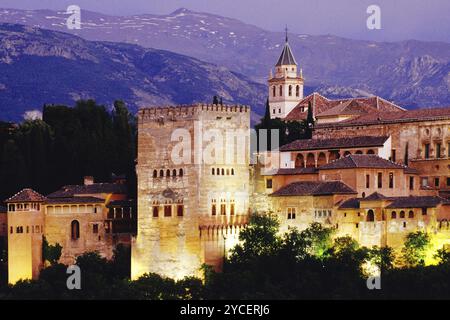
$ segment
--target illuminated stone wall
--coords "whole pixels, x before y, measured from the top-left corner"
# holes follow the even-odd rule
[[[138,233],[132,244],[132,278],[134,279],[146,273],[154,272],[178,279],[190,275],[202,276],[200,266],[205,262],[219,268],[224,255],[224,245],[227,250],[235,242],[236,236],[245,222],[249,206],[248,190],[249,186],[249,143],[244,144],[244,150],[216,148],[210,155],[223,154],[237,156],[245,156],[243,162],[221,160],[219,156],[214,163],[199,160],[199,155],[206,153],[212,139],[204,134],[220,134],[226,142],[226,133],[231,132],[248,141],[250,121],[250,108],[242,106],[196,105],[188,106],[140,109],[138,120]],[[181,216],[179,216],[179,206],[183,207]],[[221,214],[221,206],[224,205],[225,213]],[[216,215],[211,214],[215,205]],[[186,157],[188,149],[193,152]],[[183,144],[187,149],[178,149]]]

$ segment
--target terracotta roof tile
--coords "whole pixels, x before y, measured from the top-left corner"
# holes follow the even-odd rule
[[[288,175],[305,174],[313,174],[318,172],[317,168],[310,167],[312,168],[282,168],[273,170],[269,170],[262,173],[263,176],[284,175]]]
[[[381,168],[402,169],[406,169],[406,167],[402,165],[397,164],[393,162],[382,158],[376,155],[362,155],[352,154],[329,163],[319,167],[319,170],[336,169],[361,168]]]
[[[340,181],[301,181],[299,182],[294,182],[283,187],[278,190],[269,196],[306,196],[310,195],[315,196],[323,195],[342,194],[357,194],[351,187]]]
[[[35,191],[29,188],[26,188],[17,193],[16,194],[5,201],[6,203],[13,202],[42,202],[46,200],[46,198],[42,195]]]
[[[345,115],[361,115],[372,114],[382,112],[404,112],[406,110],[378,96],[355,98],[351,98],[331,100],[315,92],[306,97],[301,101],[297,105],[284,119],[288,121],[292,121],[296,120],[299,121],[306,119],[308,103],[311,102],[313,109],[313,113],[314,117],[329,116],[334,116],[342,114]]]
[[[63,187],[59,190],[46,196],[49,198],[61,197],[65,198],[75,196],[73,195],[94,194],[110,193],[117,194],[123,194],[127,193],[126,185],[122,184],[108,183],[96,183],[89,185],[68,185]]]
[[[360,200],[362,199],[356,198],[352,198],[343,202],[339,207],[339,209],[359,209],[360,207]]]
[[[363,201],[370,201],[383,200],[388,199],[387,197],[377,192],[375,192],[370,195],[360,200]]]
[[[355,147],[379,147],[383,146],[386,141],[389,137],[387,136],[360,136],[356,137],[350,137],[330,139],[302,139],[294,141],[288,144],[284,145],[280,147],[280,151],[292,151],[309,150],[330,149]]]
[[[47,204],[55,204],[76,203],[104,203],[105,201],[106,200],[94,197],[70,197],[64,198],[60,197],[58,198],[49,198],[44,202]]]
[[[316,124],[316,128],[339,127],[361,125],[378,124],[391,123],[408,122],[430,120],[450,119],[450,106],[442,108],[431,108],[412,110],[401,112],[379,112],[361,115],[351,119],[335,123]]]

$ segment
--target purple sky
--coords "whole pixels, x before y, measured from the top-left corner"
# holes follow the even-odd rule
[[[270,30],[281,31],[287,23],[291,32],[311,34],[333,34],[351,38],[390,41],[409,39],[428,40],[434,40],[450,42],[450,0],[444,0],[94,0],[0,0],[0,7],[7,8],[34,9],[63,9],[72,4],[76,4],[85,9],[115,15],[127,15],[143,13],[166,14],[171,12],[178,8],[183,7],[196,11],[208,12],[235,18],[261,27]],[[365,9],[372,4],[380,5],[381,11],[381,30],[367,30],[366,25],[366,20],[368,16]]]

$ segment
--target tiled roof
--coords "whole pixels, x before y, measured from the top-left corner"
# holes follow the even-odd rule
[[[44,203],[49,204],[59,204],[72,203],[70,204],[77,203],[104,203],[104,199],[97,198],[95,197],[91,197],[87,196],[89,197],[69,197],[65,198],[61,197],[55,198],[47,198],[46,202]]]
[[[307,174],[312,174],[317,173],[318,169],[313,167],[307,168],[283,168],[276,170],[277,169],[271,170],[269,170],[262,173],[263,176],[283,175]]]
[[[16,194],[5,201],[6,203],[13,202],[42,202],[46,200],[46,198],[42,195],[35,191],[29,188],[26,188],[17,193]]]
[[[135,206],[136,204],[136,202],[134,200],[130,199],[131,200],[118,200],[110,201],[107,206],[110,207],[124,207]]]
[[[342,122],[320,124],[316,125],[317,128],[334,127],[361,125],[378,124],[391,123],[408,122],[430,120],[450,119],[450,106],[442,108],[431,108],[412,110],[401,112],[379,112],[361,115],[348,120],[340,121]]]
[[[290,47],[287,41],[286,41],[285,45],[281,54],[276,64],[276,66],[287,65],[297,65],[297,63],[293,55]]]
[[[354,194],[358,193],[350,187],[344,183],[340,181],[302,181],[298,182],[294,182],[283,187],[278,190],[269,196],[305,196],[310,195],[317,196],[321,195],[344,194]]]
[[[436,196],[410,196],[408,197],[400,197],[392,198],[393,202],[386,207],[389,208],[410,208],[431,207],[435,207],[439,204],[446,203],[446,199]]]
[[[360,200],[362,199],[356,198],[352,198],[343,202],[339,207],[339,209],[359,209],[360,207]]]
[[[65,198],[75,196],[73,195],[94,194],[110,193],[117,194],[126,194],[127,192],[126,185],[122,184],[108,183],[96,183],[89,185],[68,185],[63,187],[59,190],[46,196],[49,198],[61,197]]]
[[[363,168],[398,169],[405,169],[406,167],[395,163],[391,161],[382,158],[376,155],[366,155],[352,154],[347,156],[333,161],[327,164],[320,166],[319,170],[336,169]]]
[[[350,137],[330,139],[300,139],[287,144],[280,147],[280,151],[291,151],[310,150],[329,149],[359,147],[379,147],[383,146],[386,141],[389,137],[387,136],[359,136],[355,137]]]
[[[311,102],[313,109],[313,115],[317,118],[329,116],[346,115],[362,115],[389,112],[404,112],[404,109],[378,96],[355,98],[337,99],[331,100],[315,92],[306,97],[301,101],[297,105],[284,119],[289,121],[296,120],[306,120],[308,103]]]
[[[383,200],[388,199],[387,197],[377,192],[375,192],[370,195],[360,200],[363,201],[370,201]]]

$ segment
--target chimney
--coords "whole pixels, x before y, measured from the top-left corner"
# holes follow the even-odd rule
[[[92,176],[85,176],[84,179],[84,184],[85,186],[94,184],[94,177]]]

